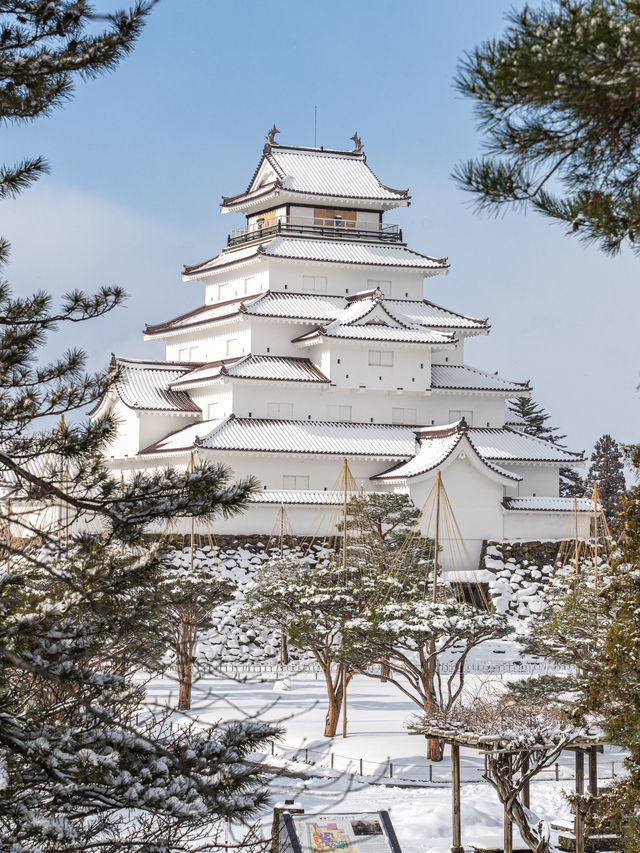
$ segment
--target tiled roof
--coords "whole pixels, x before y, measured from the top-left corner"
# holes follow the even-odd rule
[[[419,475],[432,470],[445,461],[464,437],[481,460],[496,472],[515,480],[522,478],[503,468],[503,464],[526,462],[552,462],[572,464],[582,461],[582,454],[568,451],[550,443],[509,428],[469,428],[462,419],[457,423],[441,426],[422,428],[418,434],[421,442],[418,453],[407,462],[401,463],[371,479],[402,479]]]
[[[469,436],[474,446],[483,457],[502,462],[556,462],[562,464],[573,464],[583,461],[583,454],[567,450],[556,445],[507,426],[503,428],[469,428]]]
[[[407,427],[386,425],[269,419],[250,419],[238,418],[233,415],[222,421],[203,422],[179,431],[145,449],[141,453],[166,453],[189,450],[195,447],[217,450],[260,452],[295,453],[359,456],[387,459],[398,459],[412,457],[417,449],[414,431]]]
[[[424,270],[446,270],[448,266],[445,259],[438,259],[418,253],[403,246],[345,241],[317,240],[282,236],[276,238],[265,247],[265,254],[270,257],[343,263],[360,265],[391,266]]]
[[[530,391],[528,382],[517,382],[504,379],[496,374],[488,373],[466,365],[434,364],[431,369],[431,389],[458,390],[493,391],[521,395],[526,394]]]
[[[326,337],[356,340],[381,341],[403,343],[454,345],[456,340],[452,335],[422,328],[408,328],[375,324],[343,324],[337,321],[329,325],[307,333],[294,339],[294,342],[303,343]]]
[[[349,297],[329,296],[329,295],[268,291],[246,306],[246,313],[259,316],[267,316],[306,320],[326,321],[344,318],[342,312],[350,306],[361,306],[368,303],[370,307],[376,296],[376,290],[369,290]],[[390,315],[406,325],[419,325],[433,328],[448,329],[487,329],[487,321],[465,316],[425,301],[390,299],[383,297],[377,300]],[[369,310],[367,307],[358,310]]]
[[[156,324],[148,324],[145,329],[145,334],[151,336],[164,334],[203,325],[232,317],[237,316],[241,305],[250,303],[261,295],[254,294],[214,304],[201,306],[175,318]]]
[[[469,317],[444,308],[426,300],[419,301],[411,300],[400,300],[388,298],[384,300],[384,304],[392,314],[396,313],[412,322],[435,328],[480,329],[486,329],[488,320]]]
[[[176,380],[195,367],[193,363],[180,363],[143,361],[113,357],[120,370],[120,377],[115,384],[115,388],[122,402],[131,409],[164,412],[177,412],[200,413],[200,410],[186,393],[171,390],[170,386]]]
[[[225,251],[213,258],[197,265],[185,267],[184,274],[187,278],[215,271],[233,264],[245,262],[262,257],[269,257],[292,260],[313,261],[365,266],[393,267],[426,271],[433,273],[447,271],[449,266],[445,259],[437,259],[417,252],[400,245],[302,238],[287,236],[277,236],[268,241],[255,246]]]
[[[467,448],[478,457],[481,462],[493,471],[514,481],[520,481],[521,477],[500,467],[480,452],[471,439],[468,429],[464,421],[442,427],[427,428],[421,432],[422,438],[418,452],[413,458],[406,462],[399,463],[381,474],[376,475],[371,479],[390,480],[411,478],[432,471],[445,462],[461,442],[465,441]]]
[[[331,321],[337,318],[346,306],[347,302],[344,297],[301,293],[267,291],[262,296],[246,306],[246,313],[253,316],[259,316],[316,321]]]
[[[323,490],[272,490],[264,489],[253,493],[249,500],[253,503],[282,504],[329,505],[341,505],[345,499],[343,491]],[[358,492],[359,495],[376,494],[365,492]]]
[[[287,357],[260,355],[250,355],[231,361],[222,361],[206,364],[180,377],[173,385],[175,389],[198,384],[224,376],[229,376],[234,378],[322,383],[328,383],[329,379],[317,369],[309,359],[297,357]]]
[[[409,198],[408,190],[395,190],[382,185],[367,164],[363,153],[293,147],[267,144],[259,164],[246,191],[238,196],[223,197],[223,207],[234,207],[272,190],[283,190],[290,193],[338,198],[406,202]],[[254,187],[255,179],[265,161],[270,165],[277,176],[276,180],[264,186]]]
[[[529,497],[505,497],[503,500],[503,507],[508,510],[531,511],[544,511],[569,512],[573,511],[576,505],[579,512],[588,512],[590,508],[590,500],[587,498],[555,497],[545,497],[531,496]]]

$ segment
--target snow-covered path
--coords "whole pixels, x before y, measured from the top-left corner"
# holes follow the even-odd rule
[[[256,716],[266,720],[280,721],[286,730],[281,744],[275,748],[274,763],[289,766],[309,778],[278,777],[272,787],[272,802],[294,798],[302,802],[307,812],[389,809],[404,853],[445,853],[451,846],[451,798],[449,758],[431,767],[425,756],[425,740],[408,734],[405,726],[417,709],[394,686],[361,676],[353,679],[348,696],[348,737],[322,738],[326,702],[322,677],[307,673],[290,678],[288,691],[274,690],[273,676],[249,678],[246,682],[225,678],[202,680],[195,685],[192,715],[202,724]],[[502,809],[489,785],[480,780],[484,761],[475,751],[462,749],[462,801],[463,841],[468,848],[470,842],[496,846],[502,834]],[[572,789],[572,756],[567,753],[560,764],[560,782],[555,782],[555,770],[532,784],[532,810],[550,821],[568,817],[568,805],[562,795],[563,789]],[[148,702],[175,705],[177,686],[173,679],[154,679],[148,686]],[[622,758],[618,751],[609,750],[600,760],[600,778],[610,777],[612,759],[619,774]],[[267,825],[270,821],[270,811],[263,817]],[[330,770],[332,752],[334,771]]]

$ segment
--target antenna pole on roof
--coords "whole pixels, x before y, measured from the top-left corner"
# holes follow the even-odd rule
[[[314,147],[317,147],[317,105],[314,105]]]

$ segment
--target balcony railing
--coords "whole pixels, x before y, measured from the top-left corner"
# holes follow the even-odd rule
[[[283,233],[344,240],[377,241],[387,243],[403,243],[402,231],[397,225],[389,224],[373,225],[366,227],[357,226],[353,220],[323,219],[311,217],[289,217],[283,216],[272,222],[252,223],[245,227],[234,229],[227,239],[227,246],[232,247],[260,240]]]

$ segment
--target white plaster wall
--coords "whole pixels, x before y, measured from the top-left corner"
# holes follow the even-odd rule
[[[521,511],[504,511],[504,531],[503,538],[509,540],[520,540],[529,541],[543,539],[551,539],[574,538],[575,518],[571,513],[548,512],[544,511],[527,512]],[[579,529],[583,529],[587,514],[580,513]]]
[[[140,448],[140,422],[138,414],[124,405],[117,397],[112,403],[110,408],[111,414],[118,426],[117,433],[115,439],[105,450],[105,456],[119,458],[126,456],[134,457]]]
[[[252,295],[266,291],[269,286],[269,276],[268,269],[263,265],[252,265],[243,270],[231,270],[226,273],[222,272],[214,278],[206,279],[205,296],[206,305],[221,302],[247,295]]]
[[[559,493],[559,466],[550,464],[544,465],[516,465],[507,462],[499,464],[504,468],[517,474],[523,478],[519,485],[518,496],[538,496],[557,497]]]
[[[391,390],[424,391],[430,387],[431,375],[431,353],[429,348],[402,347],[392,343],[367,341],[345,342],[334,339],[324,345],[330,348],[331,359],[330,376],[331,382],[337,386],[358,389],[363,387],[368,390]],[[393,366],[370,365],[370,353],[376,352],[392,353]]]
[[[285,262],[269,259],[265,262],[270,267],[269,285],[271,290],[278,291],[304,292],[303,276],[327,276],[327,288],[324,292],[329,295],[352,295],[370,288],[369,280],[391,280],[391,297],[396,298],[405,298],[419,300],[423,298],[423,274],[419,271],[379,267],[344,267],[338,264],[301,262],[297,263]]]
[[[445,568],[469,569],[477,566],[483,540],[490,538],[502,539],[503,526],[502,511],[503,486],[480,472],[465,456],[456,458],[442,470],[442,480],[473,565],[461,565],[454,543],[445,541],[446,533],[443,538],[443,564]],[[436,479],[436,473],[426,476],[413,478],[408,481],[409,493],[412,500],[419,509],[423,507]],[[435,536],[435,529],[431,529],[436,514],[429,511],[424,514],[422,533],[426,536]]]
[[[139,446],[135,451],[143,449],[153,444],[163,438],[200,420],[201,418],[199,414],[187,415],[170,415],[172,414],[162,415],[142,413],[139,416]]]
[[[191,333],[169,338],[167,342],[166,353],[166,360],[171,361],[185,360],[180,358],[180,351],[188,347],[196,349],[190,356],[188,360],[206,362],[235,357],[235,355],[245,355],[251,353],[251,328],[248,320],[242,319],[240,321],[211,328],[205,331],[195,331]],[[237,340],[237,349],[234,355],[227,351],[227,340]]]

